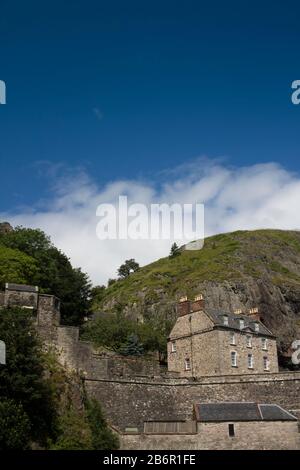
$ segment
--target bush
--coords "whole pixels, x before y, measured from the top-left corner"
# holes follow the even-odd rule
[[[99,402],[93,399],[87,402],[86,406],[87,412],[87,418],[90,426],[91,434],[92,448],[95,450],[114,450],[119,448],[119,440],[116,434],[113,433],[107,425],[102,412]]]
[[[16,403],[13,399],[1,399],[0,406],[0,450],[25,450],[29,448],[30,440],[30,421],[21,404]]]

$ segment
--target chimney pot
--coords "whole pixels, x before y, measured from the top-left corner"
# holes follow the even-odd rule
[[[234,314],[238,314],[236,315],[241,314],[242,314],[242,309],[235,309],[234,312]]]
[[[261,321],[260,312],[259,314],[259,309],[256,307],[249,309],[249,316],[255,320],[257,321]]]

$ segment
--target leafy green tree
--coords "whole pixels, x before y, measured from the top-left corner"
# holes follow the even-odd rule
[[[4,284],[7,282],[18,283],[32,283],[34,284],[38,276],[39,270],[36,260],[22,252],[18,250],[5,247],[0,245],[0,286],[3,290]]]
[[[136,272],[139,268],[139,264],[133,259],[128,259],[130,260],[126,260],[125,263],[120,266],[118,270],[118,274],[121,278],[125,278],[129,276],[132,272]]]
[[[1,339],[6,343],[6,365],[0,367],[0,402],[13,399],[16,404],[23,409],[19,408],[17,415],[20,419],[20,426],[27,429],[25,415],[27,416],[30,424],[30,431],[29,436],[30,440],[45,445],[49,436],[54,436],[56,431],[56,416],[55,403],[52,390],[48,382],[44,377],[44,362],[43,355],[31,315],[26,310],[18,308],[11,308],[7,309],[1,309],[0,322]],[[7,421],[6,433],[13,432],[12,422]],[[24,445],[26,444],[27,434],[27,430],[24,436]]]
[[[104,418],[100,404],[96,400],[92,399],[86,404],[87,416],[91,432],[91,436],[92,448],[95,450],[114,450],[119,448],[119,440],[116,434],[114,434],[108,426]]]
[[[98,285],[100,286],[96,286],[91,289],[90,298],[90,306],[92,311],[99,305],[100,305],[104,297],[106,289],[106,286],[102,285]]]
[[[16,259],[15,264],[18,262],[23,268],[16,271],[15,280],[12,282],[28,283],[37,285],[42,288],[44,292],[53,294],[61,299],[61,307],[62,323],[76,325],[81,323],[89,308],[91,285],[88,276],[79,269],[74,269],[71,264],[67,256],[53,246],[49,237],[42,231],[38,229],[32,229],[20,227],[16,227],[12,232],[0,234],[0,243],[13,250],[18,250],[23,253],[23,258]],[[12,279],[8,275],[14,271],[14,266],[3,260],[3,267],[1,271],[1,252],[0,254],[0,281],[4,278],[4,282]],[[14,253],[7,253],[6,257],[12,258]],[[24,255],[28,255],[27,259]]]
[[[129,334],[132,333],[133,329],[136,325],[126,318],[122,315],[118,314],[107,314],[102,317],[90,322],[83,328],[82,339],[91,340],[96,346],[101,346],[114,351],[119,351],[120,347],[124,344]]]
[[[179,255],[180,254],[180,250],[177,244],[174,242],[171,247],[169,258],[173,258]]]
[[[22,406],[11,399],[1,398],[0,405],[0,451],[7,450],[25,450],[29,448],[31,428],[29,419]]]
[[[89,322],[83,327],[81,338],[88,341],[92,341],[97,347],[103,347],[110,350],[124,354],[130,354],[132,350],[136,354],[145,354],[148,352],[159,352],[162,361],[166,359],[167,339],[173,324],[172,320],[154,319],[148,320],[143,323],[138,323],[125,317],[121,310],[113,314],[104,314],[95,320]],[[136,344],[136,340],[132,337],[138,337],[138,344]]]
[[[131,333],[127,338],[126,343],[120,347],[119,351],[122,355],[129,356],[139,356],[143,354],[144,353],[144,349],[142,344],[141,344],[137,335],[133,333]]]

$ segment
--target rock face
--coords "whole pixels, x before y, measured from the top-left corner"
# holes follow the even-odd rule
[[[121,305],[127,314],[136,318],[152,318],[176,320],[176,304],[179,298],[184,295],[192,296],[202,293],[208,307],[231,311],[238,309],[247,312],[250,308],[257,307],[265,324],[277,337],[280,352],[287,351],[293,339],[300,338],[300,232],[294,231],[266,230],[246,231],[214,236],[206,239],[203,249],[196,251],[184,251],[173,259],[165,258],[142,268],[125,280],[116,282],[112,287],[107,288],[104,296],[95,308],[108,311],[112,311]]]

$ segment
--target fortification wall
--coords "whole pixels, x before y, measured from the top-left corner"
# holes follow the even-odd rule
[[[88,377],[91,379],[109,379],[113,378],[117,379],[127,377],[149,377],[159,376],[167,369],[161,367],[158,360],[154,360],[145,358],[134,358],[119,356],[113,353],[109,353],[105,352],[101,353],[95,351],[91,343],[85,342],[79,340],[79,328],[67,326],[59,326],[56,330],[57,332],[54,343],[58,354],[58,358],[61,364],[68,369],[77,371],[84,377]]]
[[[159,380],[127,380],[93,379],[86,376],[85,385],[88,395],[100,401],[109,423],[116,427],[120,432],[124,432],[127,427],[137,428],[139,432],[143,432],[143,425],[145,421],[157,420],[176,421],[193,419],[193,404],[197,402],[238,401],[255,401],[261,403],[275,403],[290,411],[300,418],[300,372],[290,373],[268,374],[264,374],[254,377],[244,376],[209,378],[196,382],[172,379]]]

